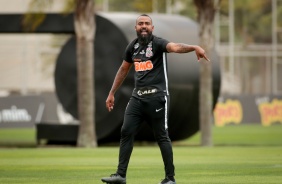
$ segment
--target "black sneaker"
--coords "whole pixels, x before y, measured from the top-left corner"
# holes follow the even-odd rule
[[[161,183],[158,184],[176,184],[176,182],[169,180],[171,179],[166,178],[164,179],[163,179]]]
[[[126,178],[123,177],[118,174],[111,174],[110,177],[105,177],[101,179],[102,181],[103,182],[109,184],[126,184]]]

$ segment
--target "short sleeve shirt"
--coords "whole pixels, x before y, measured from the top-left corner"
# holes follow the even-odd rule
[[[134,63],[135,75],[135,88],[133,93],[134,97],[139,89],[156,89],[160,93],[164,93],[168,95],[168,90],[167,67],[167,54],[166,56],[167,51],[166,46],[169,42],[167,40],[154,36],[153,35],[151,41],[146,45],[142,45],[138,43],[138,39],[133,40],[127,47],[124,54],[123,59],[127,62]]]

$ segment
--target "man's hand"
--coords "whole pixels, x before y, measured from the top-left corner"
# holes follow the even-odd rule
[[[115,99],[113,94],[109,94],[106,101],[106,107],[110,113],[113,109],[114,105],[114,103]]]
[[[195,48],[195,52],[197,56],[198,60],[198,63],[202,57],[203,58],[207,60],[208,61],[210,61],[208,57],[206,56],[205,51],[205,50],[198,46],[196,47]]]

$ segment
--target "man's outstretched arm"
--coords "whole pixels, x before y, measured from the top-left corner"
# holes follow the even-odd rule
[[[175,43],[171,42],[167,44],[166,48],[168,52],[179,53],[186,53],[190,52],[195,51],[195,52],[197,56],[198,61],[199,61],[201,57],[202,58],[207,59],[205,60],[210,61],[206,55],[205,52],[205,50],[199,46],[195,45],[190,45],[182,43]]]
[[[133,64],[125,61],[124,60],[118,71],[115,77],[113,84],[106,101],[106,108],[107,108],[109,112],[113,109],[114,105],[114,95],[115,93],[122,84],[127,75],[129,71]]]

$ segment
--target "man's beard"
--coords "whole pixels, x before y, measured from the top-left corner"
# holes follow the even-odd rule
[[[149,31],[147,35],[141,35],[141,33],[139,32],[137,32],[138,42],[142,45],[146,45],[150,42],[152,35],[152,31],[150,34]]]

